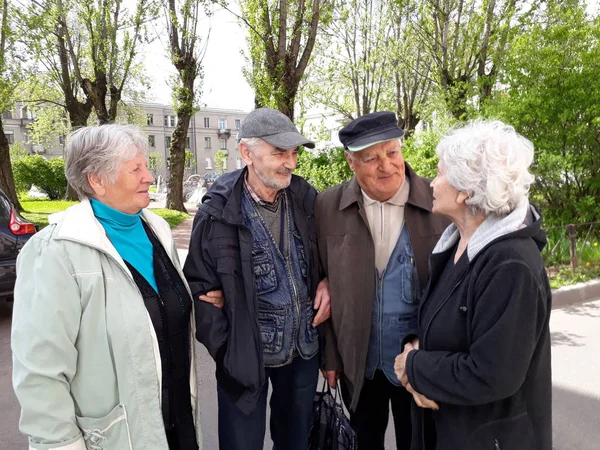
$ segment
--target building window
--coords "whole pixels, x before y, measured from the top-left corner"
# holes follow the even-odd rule
[[[240,158],[236,158],[236,169],[241,169],[242,167],[242,159]]]
[[[206,117],[204,117],[204,127],[206,128],[210,128],[210,118]]]
[[[14,144],[14,131],[10,130],[12,131],[5,131],[5,136],[7,139],[9,144]]]
[[[235,119],[235,129],[238,130],[240,129],[241,121],[240,119]]]
[[[227,123],[226,119],[222,118],[219,118],[218,121],[218,128],[222,130],[227,128]]]
[[[155,147],[155,136],[153,135],[149,135],[148,138],[149,146],[151,147]]]
[[[170,125],[171,127],[175,127],[177,124],[177,116],[171,115],[173,116],[170,116],[171,121]]]
[[[204,138],[205,142],[205,147],[206,149],[210,149],[211,147],[211,137],[206,137]]]
[[[147,114],[147,125],[153,125],[153,114]]]
[[[166,136],[165,139],[165,147],[168,151],[170,149],[172,140],[172,137],[168,136]]]
[[[164,126],[167,127],[169,126],[169,117],[170,116],[166,115],[164,117]]]
[[[6,111],[8,112],[3,112],[2,115],[2,119],[12,119],[12,112],[10,111]]]
[[[210,170],[212,170],[212,159],[209,157],[205,158],[206,163],[205,168],[205,169]]]
[[[186,149],[190,149],[191,147],[191,140],[190,136],[187,136],[186,138],[186,142],[185,147]]]
[[[227,149],[227,139],[223,138],[221,138],[220,141],[220,149]]]
[[[59,143],[60,145],[64,145],[65,143],[65,136],[63,135],[59,135]]]

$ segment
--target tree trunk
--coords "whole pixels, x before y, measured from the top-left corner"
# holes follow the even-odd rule
[[[178,113],[178,125],[173,134],[173,138],[170,153],[170,171],[167,186],[167,197],[166,208],[187,213],[184,203],[183,194],[183,182],[185,166],[185,146],[190,120],[190,115]]]
[[[0,118],[0,188],[9,198],[13,203],[17,211],[21,212],[23,209],[18,199],[15,187],[14,179],[10,157],[10,148],[8,140],[5,135],[4,132],[2,120]]]

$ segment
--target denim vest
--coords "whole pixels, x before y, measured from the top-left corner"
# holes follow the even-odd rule
[[[386,268],[381,275],[375,269],[376,283],[376,293],[372,319],[365,377],[370,379],[374,377],[376,369],[382,370],[390,382],[396,386],[402,385],[394,373],[394,362],[397,355],[401,353],[401,341],[409,330],[417,327],[418,297],[418,284],[413,251],[406,225],[404,226],[394,250],[391,255]]]
[[[282,213],[287,214],[289,226],[285,247],[290,250],[287,259],[281,252],[248,192],[244,191],[242,197],[242,209],[245,225],[250,231],[253,237],[252,260],[258,303],[258,319],[262,340],[264,367],[276,367],[289,364],[292,360],[296,349],[301,358],[308,359],[317,354],[318,346],[317,331],[312,325],[314,314],[312,302],[308,295],[307,280],[307,261],[300,234],[297,232],[286,195],[282,199]]]

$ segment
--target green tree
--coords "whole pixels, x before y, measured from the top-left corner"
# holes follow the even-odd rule
[[[456,119],[463,120],[477,115],[478,105],[483,105],[491,95],[505,60],[506,52],[515,36],[522,31],[524,17],[528,17],[535,9],[537,3],[520,0],[426,0],[420,4],[420,17],[417,22],[419,36],[430,55],[433,66],[433,77],[444,99],[447,109]]]
[[[351,179],[353,174],[348,164],[342,147],[336,147],[314,154],[307,150],[300,152],[298,159],[298,164],[295,173],[304,178],[319,191],[335,186]]]
[[[277,2],[270,2],[266,0],[241,0],[241,19],[247,26],[249,31],[248,44],[248,66],[244,71],[244,75],[255,92],[255,107],[268,106],[278,110],[294,121],[294,106],[299,87],[310,61],[320,24],[328,20],[331,0],[281,0]]]
[[[173,91],[174,103],[174,109],[177,114],[178,120],[173,136],[170,152],[170,170],[167,185],[167,208],[185,212],[183,193],[183,181],[185,166],[185,150],[190,120],[197,110],[196,103],[196,85],[202,78],[201,64],[205,49],[201,48],[198,28],[199,20],[202,14],[203,2],[199,0],[168,0],[167,5],[168,30],[170,43],[170,53],[172,62],[178,73]]]
[[[227,150],[220,149],[216,153],[214,157],[215,169],[217,173],[221,174],[225,172],[227,169],[228,158],[228,154]]]
[[[515,126],[518,131],[533,142],[536,149],[533,169],[537,180],[532,189],[532,199],[543,208],[548,225],[600,220],[600,84],[600,19],[587,17],[585,3],[575,0],[549,2],[547,10],[536,22],[531,31],[516,41],[509,55],[504,82],[507,88],[497,94],[487,111],[487,115],[499,117]]]
[[[14,106],[14,96],[15,90],[20,78],[20,63],[17,58],[16,37],[14,30],[14,25],[11,20],[14,15],[15,10],[9,0],[2,0],[1,4],[0,19],[0,112],[4,112],[11,111]],[[15,185],[12,168],[9,143],[4,133],[4,125],[0,116],[0,188],[11,200],[18,211],[23,210],[21,206],[16,193]]]

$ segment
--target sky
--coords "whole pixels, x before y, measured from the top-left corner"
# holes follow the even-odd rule
[[[246,30],[232,13],[222,9],[216,9],[212,16],[201,21],[199,28],[204,44],[209,27],[210,31],[206,53],[203,62],[204,79],[200,86],[201,94],[200,100],[201,106],[249,111],[253,109],[254,101],[253,93],[243,76],[242,69],[245,65],[245,60],[241,53],[246,47]],[[151,89],[147,93],[150,101],[165,104],[172,104],[171,90],[167,82],[169,77],[176,74],[176,70],[167,56],[168,40],[164,20],[153,25],[158,38],[142,51],[147,75],[151,81]]]

